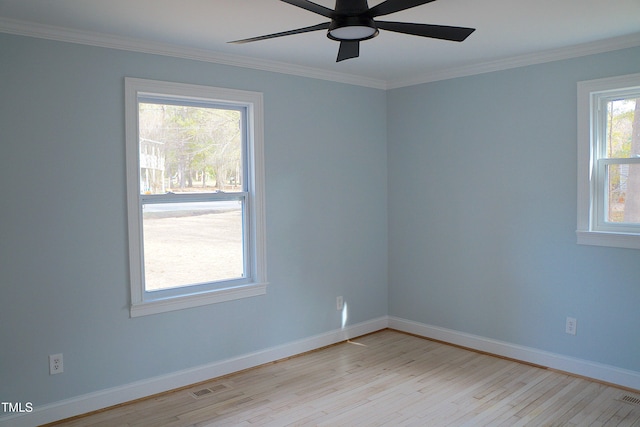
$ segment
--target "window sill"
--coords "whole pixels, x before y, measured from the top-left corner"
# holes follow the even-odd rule
[[[253,284],[243,285],[230,288],[214,290],[208,292],[163,299],[146,301],[133,303],[130,310],[130,315],[132,318],[195,307],[262,295],[266,294],[267,283],[255,283]]]
[[[634,249],[640,249],[640,234],[607,232],[585,231],[580,230],[576,231],[578,244],[587,245],[591,245],[612,247]]]

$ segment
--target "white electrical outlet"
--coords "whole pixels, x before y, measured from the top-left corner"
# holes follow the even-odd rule
[[[61,353],[57,354],[49,355],[49,367],[50,375],[58,374],[63,372],[63,354]]]
[[[567,317],[566,320],[566,327],[565,332],[568,334],[572,335],[576,335],[577,329],[577,318]]]
[[[342,310],[344,305],[344,301],[342,296],[338,296],[336,299],[336,309],[338,310]]]

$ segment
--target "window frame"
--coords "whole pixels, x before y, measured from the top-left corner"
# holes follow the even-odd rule
[[[606,158],[605,150],[602,107],[609,100],[627,95],[640,94],[640,74],[635,74],[578,82],[578,95],[577,99],[578,113],[577,119],[578,129],[578,189],[577,212],[577,244],[636,249],[640,249],[640,225],[608,223],[603,219],[606,202],[606,169],[609,164],[640,164],[640,159],[631,158],[627,159]]]
[[[264,183],[264,142],[263,101],[262,93],[198,85],[125,77],[125,119],[126,171],[130,283],[131,293],[130,316],[135,317],[200,306],[266,294],[267,289],[266,266],[266,233]],[[246,118],[246,143],[245,152],[247,168],[245,175],[247,187],[245,192],[196,194],[145,195],[140,192],[140,162],[138,104],[150,98],[161,100],[165,99],[182,104],[218,105],[242,110]],[[243,220],[245,261],[245,278],[171,288],[165,291],[146,292],[144,282],[144,259],[142,206],[150,201],[163,202],[212,201],[244,198]]]

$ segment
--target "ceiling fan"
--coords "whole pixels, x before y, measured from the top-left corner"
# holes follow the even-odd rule
[[[377,17],[390,14],[431,2],[436,0],[386,0],[370,9],[366,0],[337,0],[333,10],[307,0],[280,0],[286,3],[299,7],[330,19],[331,21],[307,27],[229,42],[238,44],[321,30],[327,30],[327,38],[341,42],[336,62],[358,57],[360,41],[370,39],[378,35],[380,29],[412,35],[460,42],[465,40],[475,29],[471,28],[401,22],[381,21],[373,20]]]

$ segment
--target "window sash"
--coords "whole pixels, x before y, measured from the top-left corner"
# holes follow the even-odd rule
[[[615,90],[613,94],[606,95],[604,94],[612,91],[596,92],[592,93],[592,104],[595,106],[592,120],[593,134],[592,149],[596,159],[615,159],[607,155],[607,147],[608,113],[607,106],[610,102],[635,98],[640,98],[640,87],[633,87],[620,90]],[[630,161],[633,157],[623,158]]]
[[[592,119],[593,134],[591,143],[594,156],[593,166],[592,211],[592,228],[597,231],[621,233],[640,233],[640,224],[609,221],[608,214],[609,205],[609,177],[608,170],[610,165],[640,164],[640,158],[609,158],[607,152],[608,104],[613,101],[632,98],[640,98],[640,86],[621,89],[615,89],[607,91],[592,92],[592,105],[595,106]]]
[[[609,175],[608,170],[611,165],[629,165],[640,164],[640,158],[605,158],[603,159],[598,159],[595,163],[594,207],[594,225],[597,230],[614,232],[637,233],[640,231],[640,224],[634,223],[614,222],[608,220],[609,182]]]
[[[201,203],[220,201],[239,201],[242,214],[242,264],[243,276],[241,277],[198,283],[192,283],[160,290],[148,290],[146,285],[145,262],[145,253],[143,248],[140,264],[142,275],[143,300],[148,301],[161,300],[166,298],[179,296],[187,294],[196,294],[213,290],[250,283],[254,277],[253,265],[250,247],[251,242],[250,238],[249,203],[249,192],[237,192],[232,193],[218,192],[214,193],[204,193],[182,194],[140,195],[140,230],[144,234],[143,217],[144,205],[162,204]],[[144,242],[144,236],[141,236],[141,242]]]

